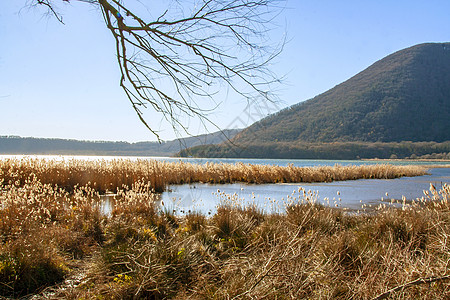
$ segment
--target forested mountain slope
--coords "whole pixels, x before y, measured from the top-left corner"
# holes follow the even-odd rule
[[[450,140],[450,43],[428,43],[414,46],[394,53],[378,61],[363,71],[343,83],[312,99],[295,105],[270,116],[250,126],[235,137],[234,142],[240,144],[275,142],[345,142],[350,141],[369,142],[433,141],[440,142]]]

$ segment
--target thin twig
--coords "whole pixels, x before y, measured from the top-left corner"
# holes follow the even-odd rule
[[[380,300],[385,299],[388,297],[393,293],[411,286],[427,283],[431,283],[448,279],[450,278],[450,274],[445,276],[440,277],[436,277],[420,278],[415,280],[396,287],[389,290],[381,294],[376,297],[371,299],[372,300]]]

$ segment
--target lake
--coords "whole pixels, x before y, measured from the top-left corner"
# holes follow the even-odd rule
[[[224,199],[225,195],[233,195],[244,203],[255,203],[259,206],[269,211],[273,209],[282,209],[283,203],[290,197],[298,197],[299,188],[314,192],[317,200],[321,203],[356,210],[360,209],[363,204],[376,206],[381,203],[388,203],[392,199],[401,200],[403,196],[409,201],[424,196],[423,191],[429,189],[431,182],[438,190],[443,183],[450,183],[450,168],[431,168],[428,175],[415,177],[407,177],[386,180],[370,179],[324,183],[274,184],[267,184],[261,185],[240,183],[219,185],[203,184],[197,184],[174,186],[170,186],[169,191],[162,194],[162,199],[166,205],[181,207],[185,209],[199,210],[203,212],[214,211],[219,200]]]
[[[291,198],[297,198],[299,188],[311,191],[319,202],[350,209],[360,209],[362,205],[377,205],[383,201],[388,202],[392,199],[401,200],[403,196],[409,201],[423,196],[423,191],[429,189],[430,183],[434,184],[438,190],[443,183],[450,183],[450,162],[408,161],[362,161],[312,160],[283,160],[261,159],[208,159],[186,158],[152,157],[76,156],[40,156],[0,155],[0,159],[7,158],[19,158],[26,157],[63,160],[77,159],[88,160],[100,160],[127,159],[131,160],[148,159],[171,161],[180,161],[203,164],[207,162],[220,163],[233,163],[240,162],[252,164],[277,165],[284,166],[290,164],[301,167],[308,167],[341,164],[339,165],[355,165],[385,163],[400,165],[406,165],[415,164],[428,165],[432,164],[442,166],[431,168],[428,175],[416,177],[382,180],[371,179],[325,183],[277,184],[265,184],[261,185],[237,183],[231,184],[197,184],[170,186],[168,190],[161,195],[161,199],[166,207],[187,210],[197,210],[205,213],[214,211],[216,206],[221,199],[233,198],[243,203],[254,203],[268,211],[273,210],[281,210],[284,202]]]

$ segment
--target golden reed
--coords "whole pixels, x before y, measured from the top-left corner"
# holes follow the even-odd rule
[[[99,192],[112,191],[126,187],[130,188],[136,182],[148,182],[154,192],[163,192],[168,185],[200,182],[205,183],[225,183],[242,182],[259,184],[272,183],[330,182],[335,181],[363,179],[389,179],[407,176],[417,176],[426,174],[426,168],[418,166],[397,166],[386,164],[352,166],[342,166],[337,164],[332,166],[305,167],[245,164],[240,162],[235,164],[215,163],[196,164],[183,162],[171,162],[152,160],[141,160],[133,161],[125,159],[88,161],[75,159],[67,160],[52,160],[26,158],[22,159],[6,159],[0,160],[0,179],[6,184],[11,183],[24,184],[26,180],[35,178],[44,184],[56,185],[67,190],[72,190],[77,186],[90,186]]]

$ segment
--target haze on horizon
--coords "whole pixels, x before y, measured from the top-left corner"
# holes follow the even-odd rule
[[[87,140],[134,141],[156,140],[154,136],[140,123],[119,85],[119,73],[115,56],[113,40],[103,23],[101,14],[86,4],[76,3],[60,6],[65,25],[42,15],[43,10],[23,9],[25,1],[6,1],[0,14],[0,105],[1,109],[0,135],[10,135]],[[255,108],[249,113],[245,112],[246,104],[243,99],[227,99],[226,94],[216,101],[222,103],[211,117],[220,128],[249,125],[257,118],[263,117],[267,113],[311,98],[344,81],[390,53],[421,43],[450,41],[450,19],[447,15],[450,10],[450,2],[445,0],[429,2],[421,1],[339,1],[308,1],[288,0],[285,9],[279,19],[279,30],[271,34],[275,42],[286,32],[288,41],[283,52],[273,65],[274,71],[281,75],[286,74],[285,84],[279,91],[280,103],[260,112]],[[157,129],[165,141],[177,138],[168,125],[161,124]],[[202,134],[205,130],[199,123],[186,121],[191,133]],[[149,109],[145,114],[149,118],[153,117]],[[209,131],[217,131],[212,126]]]

